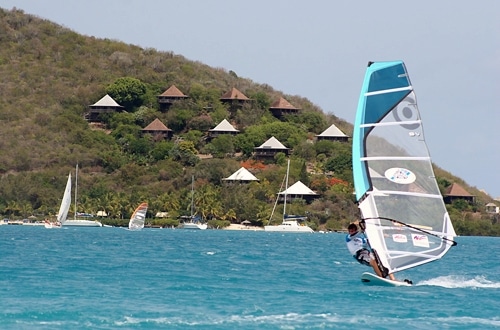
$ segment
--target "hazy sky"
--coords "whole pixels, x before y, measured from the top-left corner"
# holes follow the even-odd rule
[[[500,93],[500,0],[467,1],[463,0],[373,1],[223,0],[172,1],[168,0],[45,0],[0,0],[0,7],[7,9],[15,7],[62,25],[84,35],[113,39],[144,47],[173,52],[208,65],[234,71],[238,76],[250,79],[257,83],[265,83],[286,94],[303,96],[327,111],[353,124],[360,89],[368,61],[403,60],[407,67],[417,98],[433,163],[495,197],[500,197],[500,103],[494,100]]]

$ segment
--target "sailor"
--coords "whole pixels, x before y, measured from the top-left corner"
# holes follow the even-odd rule
[[[352,222],[348,227],[348,233],[346,236],[346,241],[347,247],[350,252],[353,256],[358,262],[367,266],[371,266],[379,277],[383,278],[387,277],[382,274],[382,272],[379,267],[372,251],[369,250],[367,240],[363,233],[359,231],[357,225]],[[396,280],[393,274],[388,274],[390,279],[396,281]]]

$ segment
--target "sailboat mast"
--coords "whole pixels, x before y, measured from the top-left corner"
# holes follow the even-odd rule
[[[74,220],[76,220],[77,216],[77,199],[78,175],[78,164],[76,164],[75,181],[75,207],[74,216]]]
[[[194,211],[194,175],[192,175],[191,193],[191,220],[193,219]]]
[[[283,219],[285,219],[286,211],[287,195],[288,183],[289,171],[290,163],[290,159],[288,159],[286,175],[285,189],[284,198],[284,206],[283,215]]]

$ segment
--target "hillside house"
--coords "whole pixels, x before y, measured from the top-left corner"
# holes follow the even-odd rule
[[[492,214],[499,214],[500,212],[500,208],[494,203],[487,203],[485,209],[486,207],[486,212]]]
[[[279,99],[272,103],[269,109],[273,115],[273,116],[277,118],[281,118],[284,114],[298,114],[300,110],[301,109],[297,108],[290,103],[282,97],[279,98]]]
[[[252,173],[245,168],[243,167],[242,167],[228,177],[222,179],[223,181],[228,182],[235,183],[233,182],[243,183],[247,183],[255,181],[259,181],[259,179],[255,177]]]
[[[284,202],[284,198],[286,197],[288,202],[294,199],[302,199],[306,201],[306,203],[311,203],[314,199],[319,197],[319,195],[313,191],[308,187],[300,181],[298,181],[292,185],[282,192],[278,193],[280,202]]]
[[[171,129],[170,129],[165,125],[157,118],[155,120],[148,125],[143,129],[142,130],[142,134],[151,134],[154,138],[156,140],[170,139],[172,137],[173,133]]]
[[[242,108],[243,106],[251,101],[247,96],[237,89],[233,87],[232,89],[222,95],[220,99],[221,102],[229,105],[229,110],[232,112]]]
[[[235,135],[239,133],[239,130],[235,129],[233,125],[232,125],[225,119],[224,118],[217,126],[212,129],[209,130],[208,135],[208,139],[212,139],[220,135],[228,134],[231,135]]]
[[[180,91],[175,85],[171,85],[170,87],[161,94],[157,96],[160,108],[160,111],[167,111],[171,106],[171,105],[177,101],[185,100],[186,99],[190,97],[188,96],[187,96]]]
[[[254,148],[255,154],[254,152],[255,157],[260,158],[273,158],[277,153],[282,152],[286,155],[290,154],[289,153],[289,148],[286,147],[273,136],[272,137],[268,139],[268,140],[258,147]]]
[[[101,114],[110,113],[120,112],[124,110],[124,107],[119,104],[110,96],[107,94],[99,100],[93,104],[88,106],[88,110],[85,115],[85,119],[90,122],[100,122],[99,117]]]
[[[317,141],[325,140],[334,141],[344,142],[348,142],[349,137],[345,134],[333,124],[320,134],[316,135],[317,139]]]
[[[468,202],[469,203],[473,203],[476,197],[467,192],[464,188],[459,185],[455,183],[451,184],[446,190],[446,192],[443,197],[445,203],[447,204],[451,204],[456,200],[464,200]]]

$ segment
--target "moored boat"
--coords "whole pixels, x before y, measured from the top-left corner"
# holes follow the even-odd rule
[[[180,218],[183,219],[183,220],[179,227],[179,228],[183,229],[200,230],[206,230],[208,226],[206,223],[202,223],[201,221],[201,217],[195,217],[194,206],[194,176],[192,176],[191,193],[191,215],[189,216],[184,216]]]
[[[288,160],[287,169],[285,180],[284,203],[284,207],[283,214],[282,223],[277,225],[268,225],[263,228],[267,232],[280,232],[303,233],[311,233],[315,231],[306,224],[307,217],[303,216],[295,215],[290,215],[286,214],[287,197],[288,183],[289,170],[290,164],[290,160]]]

